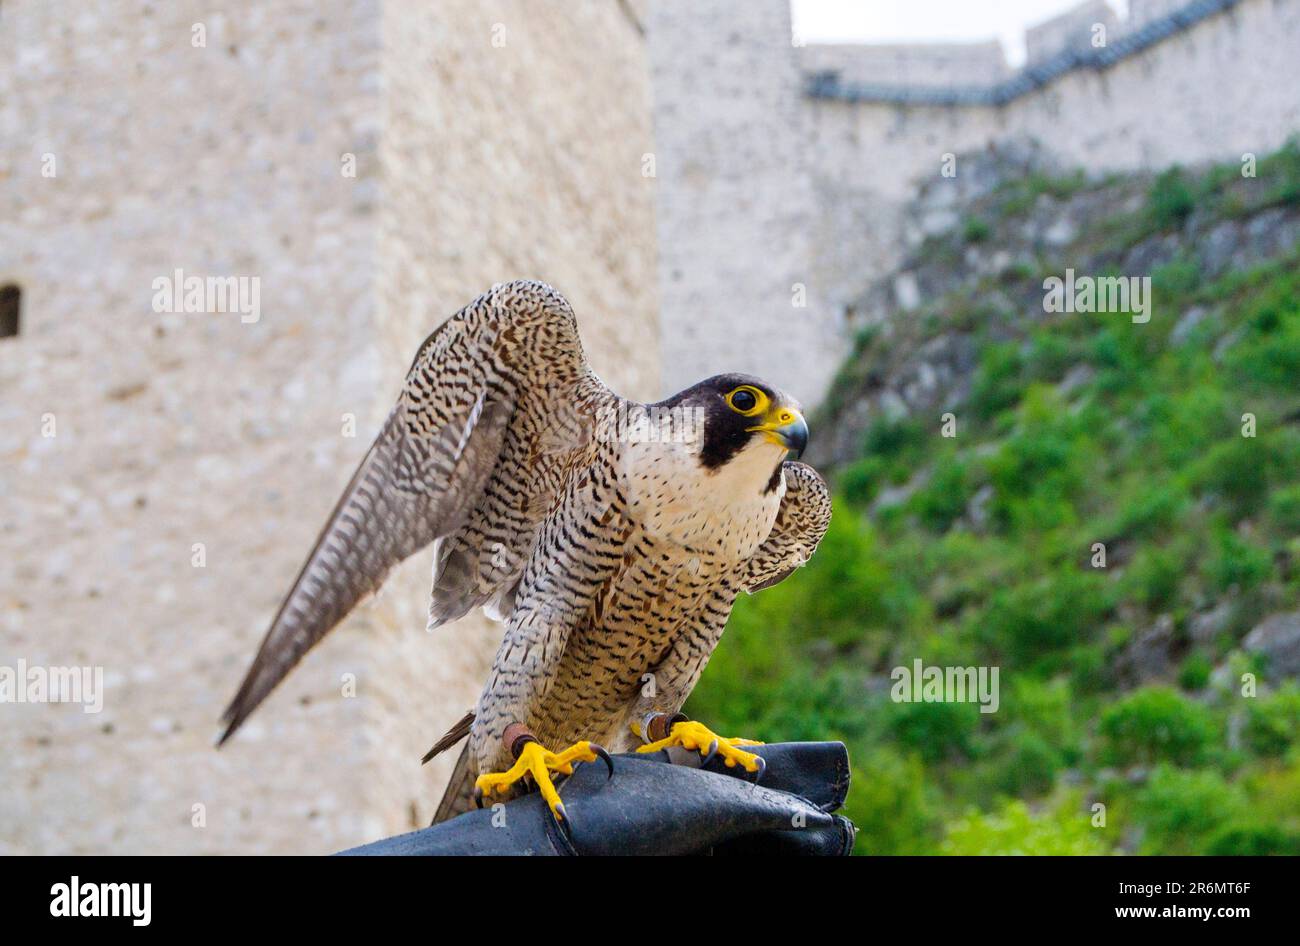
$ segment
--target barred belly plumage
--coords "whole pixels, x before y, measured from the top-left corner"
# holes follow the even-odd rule
[[[567,643],[549,691],[530,719],[539,738],[565,745],[583,738],[596,740],[616,751],[623,751],[638,743],[629,727],[631,709],[641,695],[655,691],[662,683],[656,678],[665,657],[682,636],[693,638],[701,658],[699,670],[717,642],[710,625],[700,625],[696,617],[716,592],[720,575],[735,566],[706,551],[682,547],[671,541],[653,538],[638,528],[629,543],[638,553],[631,567],[622,571],[606,595],[597,621],[576,630]]]

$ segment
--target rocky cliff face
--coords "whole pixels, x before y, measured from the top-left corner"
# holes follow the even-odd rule
[[[892,420],[936,414],[967,401],[981,346],[991,341],[1026,341],[1035,329],[1052,326],[1054,315],[1043,311],[1044,278],[1073,269],[1077,274],[1150,276],[1168,265],[1194,270],[1204,282],[1291,254],[1300,238],[1300,205],[1294,200],[1298,174],[1294,149],[1284,150],[1254,178],[1243,177],[1235,166],[1217,167],[1198,175],[1174,169],[1164,174],[1111,175],[1093,179],[1063,169],[1036,146],[1021,144],[961,157],[957,178],[935,180],[923,187],[909,208],[908,255],[900,267],[857,300],[848,311],[849,325],[857,331],[855,350],[842,367],[822,415],[826,418],[809,453],[816,462],[844,463],[858,457],[867,427],[881,417]],[[1176,314],[1170,341],[1180,343],[1215,313],[1194,303]],[[1085,365],[1060,379],[1066,394],[1083,380]]]

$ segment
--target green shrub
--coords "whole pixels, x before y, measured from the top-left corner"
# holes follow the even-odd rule
[[[1148,195],[1148,216],[1155,229],[1169,229],[1181,226],[1195,208],[1195,196],[1181,169],[1174,167],[1158,175]]]
[[[1008,680],[1002,680],[1003,692],[1001,710],[997,715],[998,719],[1021,725],[1039,734],[1063,753],[1063,759],[1068,765],[1077,761],[1079,734],[1073,712],[1080,704],[1066,679],[1057,678],[1048,680],[1022,674],[1015,674]]]
[[[924,766],[916,756],[906,757],[889,747],[877,747],[863,758],[854,760],[853,789],[843,813],[858,826],[859,833],[855,843],[855,852],[871,855],[903,855],[931,853],[939,825],[926,799]]]
[[[1070,686],[1079,693],[1098,693],[1114,687],[1114,676],[1107,663],[1105,647],[1100,643],[1078,645],[1070,649],[1066,662],[1070,673]]]
[[[1081,170],[1062,176],[1053,176],[1041,171],[1032,171],[1005,182],[999,189],[1001,199],[1000,210],[1004,216],[1020,216],[1031,210],[1040,196],[1047,195],[1061,199],[1069,198],[1087,185],[1087,178]]]
[[[1293,272],[1266,282],[1248,297],[1239,320],[1245,331],[1224,356],[1224,366],[1236,382],[1247,391],[1256,392],[1279,388],[1286,390],[1300,371],[1300,280],[1300,272]]]
[[[1269,489],[1269,457],[1258,438],[1236,437],[1215,443],[1194,473],[1198,485],[1221,496],[1234,518],[1241,518],[1258,510]]]
[[[911,702],[891,704],[889,719],[891,731],[901,745],[916,752],[927,762],[937,762],[946,758],[970,756],[980,716],[978,706],[972,703]]]
[[[963,229],[963,237],[967,243],[978,243],[987,239],[991,234],[992,230],[987,221],[977,217],[966,218]]]
[[[1144,789],[1139,794],[1135,803],[1137,819],[1146,831],[1141,852],[1148,854],[1205,854],[1211,837],[1228,824],[1241,818],[1248,809],[1245,797],[1240,790],[1230,785],[1215,771],[1183,771],[1162,766],[1155,770]]]
[[[1013,343],[987,345],[981,354],[980,363],[973,380],[970,404],[977,417],[987,419],[1015,405],[1023,394],[1024,383],[1021,377],[1023,362],[1018,345]]]
[[[1245,591],[1255,587],[1268,578],[1273,569],[1273,558],[1269,550],[1258,547],[1239,537],[1235,532],[1220,530],[1213,535],[1213,545],[1205,567],[1207,580],[1213,589],[1220,592],[1235,588],[1239,591]]]
[[[1274,153],[1261,159],[1257,165],[1257,173],[1260,179],[1269,182],[1272,186],[1266,202],[1294,204],[1300,203],[1300,142],[1293,138],[1285,146]]]
[[[1049,792],[1054,785],[1056,774],[1065,765],[1061,749],[1036,732],[1019,729],[1009,737],[995,784],[998,790],[1011,796],[1026,797],[1040,796]]]
[[[1300,535],[1300,483],[1276,490],[1271,496],[1269,502],[1269,512],[1270,520],[1279,531],[1287,535]]]
[[[978,624],[980,639],[995,653],[1022,667],[1040,666],[1045,668],[1060,666],[1060,651],[1096,637],[1111,607],[1111,589],[1103,576],[1095,573],[1071,570],[1056,572],[1031,584],[1018,584],[1010,588],[996,591]]]
[[[1117,531],[1125,537],[1144,540],[1167,532],[1174,524],[1187,503],[1186,496],[1182,489],[1173,481],[1152,481],[1145,479],[1129,500],[1122,506],[1117,525]]]
[[[847,501],[859,507],[864,507],[870,504],[878,493],[884,478],[884,463],[878,456],[868,456],[851,463],[837,471],[834,476],[834,481]]]
[[[1184,573],[1184,563],[1180,554],[1170,548],[1148,547],[1140,550],[1125,573],[1124,579],[1125,587],[1133,599],[1141,603],[1152,613],[1168,610],[1175,602]]]
[[[936,460],[928,483],[911,498],[910,505],[924,526],[937,533],[946,532],[958,518],[964,514],[973,490],[968,475],[968,466],[950,453]]]
[[[1203,654],[1197,652],[1188,656],[1181,667],[1179,675],[1179,684],[1183,689],[1193,691],[1203,690],[1209,683],[1213,667],[1211,661]]]
[[[1077,361],[1076,351],[1069,340],[1056,331],[1041,331],[1034,335],[1025,368],[1029,377],[1038,381],[1057,382]]]
[[[1293,745],[1300,741],[1300,691],[1294,684],[1269,696],[1263,696],[1247,702],[1247,719],[1243,734],[1245,742],[1255,753],[1265,756],[1282,756]]]
[[[1229,825],[1216,832],[1208,841],[1203,853],[1210,856],[1300,856],[1300,832],[1276,825],[1255,823]]]
[[[911,419],[888,420],[880,417],[868,429],[864,445],[866,454],[870,456],[890,457],[899,454],[908,448],[922,445],[925,435],[919,421]]]
[[[1119,700],[1106,709],[1101,718],[1099,729],[1103,742],[1103,757],[1108,763],[1124,765],[1165,761],[1180,765],[1196,765],[1203,761],[1216,736],[1214,719],[1206,708],[1165,687],[1148,687]]]
[[[1199,283],[1201,275],[1201,265],[1193,258],[1180,258],[1154,268],[1152,272],[1152,299],[1165,301],[1172,297],[1184,296],[1196,288]]]

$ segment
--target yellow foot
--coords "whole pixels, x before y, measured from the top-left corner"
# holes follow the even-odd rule
[[[601,747],[587,741],[581,741],[559,753],[553,753],[536,741],[528,741],[521,749],[514,765],[506,772],[480,775],[475,781],[475,795],[489,798],[494,791],[503,794],[530,774],[557,821],[562,821],[566,816],[565,808],[551,779],[551,771],[571,776],[574,763],[603,760],[609,768],[612,776],[613,766],[608,753]]]
[[[747,772],[761,772],[765,765],[763,759],[755,754],[744,751],[738,747],[762,745],[759,741],[736,738],[730,739],[718,736],[704,725],[694,721],[680,721],[673,724],[667,738],[646,744],[637,748],[637,752],[655,752],[673,746],[696,750],[705,756],[706,763],[715,755],[721,756],[728,768],[740,764]]]

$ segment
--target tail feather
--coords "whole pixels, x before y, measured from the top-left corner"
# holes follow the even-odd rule
[[[443,797],[431,824],[435,825],[448,820],[473,809],[473,792],[476,774],[468,742],[462,750]]]
[[[453,746],[469,735],[475,716],[474,711],[469,711],[459,720],[453,726],[422,758],[422,764],[426,764],[435,757]]]

